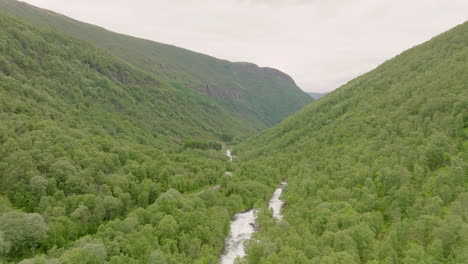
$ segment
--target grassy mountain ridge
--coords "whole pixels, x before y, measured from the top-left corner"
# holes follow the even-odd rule
[[[467,263],[468,215],[465,210],[468,196],[467,116],[468,100],[468,21],[425,43],[408,50],[306,107],[276,126],[263,132],[244,143],[236,150],[243,163],[268,165],[277,170],[289,182],[285,194],[284,222],[277,224],[268,217],[260,216],[262,229],[248,248],[248,263]]]
[[[268,68],[260,68],[254,64],[234,63],[224,60],[220,60],[209,56],[168,45],[114,33],[99,27],[76,21],[61,15],[13,0],[1,0],[0,7],[3,11],[21,18],[74,36],[106,49],[121,58],[139,68],[171,80],[180,86],[203,92],[216,100],[232,114],[235,118],[248,123],[252,126],[259,129],[270,127],[311,101],[296,85],[289,76],[276,70],[272,70]]]
[[[175,139],[190,135],[204,137],[210,137],[221,134],[222,128],[233,122],[248,131],[246,127],[231,118],[229,114],[221,109],[213,100],[184,88],[174,87],[169,81],[162,79],[156,79],[152,76],[128,64],[106,52],[83,42],[46,30],[41,30],[20,22],[15,22],[6,16],[2,16],[4,24],[2,43],[3,58],[1,62],[1,71],[5,80],[13,82],[11,86],[21,90],[32,93],[38,93],[42,90],[50,93],[47,99],[55,100],[56,108],[68,108],[73,104],[77,109],[69,109],[79,116],[78,112],[84,108],[91,115],[98,110],[102,115],[120,113],[119,118],[155,133],[167,134]],[[36,107],[43,107],[40,100],[36,98]],[[19,84],[29,82],[29,87],[24,88]],[[107,113],[98,108],[105,107]],[[105,124],[107,120],[100,120],[101,124]],[[173,115],[169,121],[168,115]],[[169,125],[174,122],[174,126]]]

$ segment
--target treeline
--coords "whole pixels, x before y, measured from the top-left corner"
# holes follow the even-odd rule
[[[240,164],[261,164],[275,168],[287,179],[288,185],[283,194],[285,200],[284,219],[280,222],[274,221],[265,207],[259,217],[261,229],[254,237],[248,247],[247,263],[296,263],[468,263],[468,257],[468,164],[466,148],[468,112],[468,22],[422,45],[413,48],[335,91],[273,128],[255,137],[238,148]]]
[[[191,140],[186,140],[184,143],[184,147],[187,148],[199,149],[206,150],[212,149],[215,150],[221,150],[222,148],[222,144],[218,142],[211,141]]]

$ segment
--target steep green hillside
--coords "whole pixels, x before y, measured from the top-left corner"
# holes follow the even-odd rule
[[[84,43],[51,31],[35,29],[21,23],[9,25],[5,20],[6,25],[2,28],[0,69],[5,83],[3,88],[13,96],[20,96],[32,99],[38,108],[49,108],[38,114],[47,114],[51,105],[68,110],[67,113],[74,115],[81,111],[88,114],[87,118],[95,117],[100,125],[114,127],[107,133],[116,133],[120,130],[131,129],[124,122],[129,122],[142,129],[153,132],[155,137],[163,135],[170,137],[190,136],[199,137],[219,137],[228,131],[233,135],[245,135],[255,130],[236,120],[213,100],[200,93],[182,87],[162,78],[158,78],[139,70],[106,52]],[[5,97],[1,98],[13,108],[28,108]],[[23,109],[16,112],[27,111],[29,109]],[[109,113],[115,114],[111,119]],[[135,139],[139,132],[135,131]]]
[[[245,63],[233,63],[172,46],[114,33],[95,26],[79,22],[49,11],[41,9],[13,0],[0,0],[0,10],[37,24],[43,25],[72,35],[106,49],[121,58],[139,68],[173,81],[176,86],[185,87],[207,94],[221,104],[236,119],[258,129],[270,127],[313,100],[300,90],[289,76],[277,70],[268,68],[260,68],[253,64]]]
[[[222,249],[224,237],[228,234],[229,217],[236,212],[250,207],[258,200],[264,200],[273,186],[246,181],[259,175],[266,184],[268,180],[256,170],[226,179],[225,171],[233,168],[219,149],[220,144],[212,141],[234,134],[244,135],[252,130],[234,119],[212,99],[195,91],[174,85],[162,78],[157,78],[126,63],[109,52],[63,34],[28,24],[0,12],[0,263],[14,263],[36,255],[35,260],[26,260],[22,263],[194,263],[215,263]],[[192,194],[220,184],[224,187],[196,196]]]
[[[315,102],[283,122],[248,141],[236,150],[243,164],[262,164],[276,169],[289,183],[285,193],[284,221],[280,223],[261,215],[261,230],[249,247],[248,263],[468,263],[468,158],[467,154],[468,82],[468,21],[426,43],[409,50]]]

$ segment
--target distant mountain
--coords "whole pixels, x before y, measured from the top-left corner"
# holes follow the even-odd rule
[[[37,27],[0,12],[1,23],[0,52],[1,110],[7,115],[2,119],[5,124],[17,119],[25,121],[31,118],[31,124],[38,125],[34,120],[40,120],[45,122],[62,123],[67,127],[85,130],[89,133],[118,137],[122,136],[134,142],[153,144],[155,142],[167,145],[181,141],[185,138],[220,139],[226,134],[243,135],[253,133],[255,129],[235,118],[223,107],[213,99],[203,94],[175,84],[166,78],[155,78],[152,74],[134,67],[109,52],[67,35],[41,27]]]
[[[271,210],[259,215],[261,229],[248,249],[247,263],[468,263],[468,224],[467,220],[468,190],[468,21],[455,28],[401,54],[306,107],[274,127],[263,132],[241,145],[236,151],[242,167],[251,167],[259,164],[270,165],[277,173],[269,177],[287,180],[288,185],[282,197],[285,201],[283,223],[276,223],[270,216]]]
[[[219,59],[173,46],[154,42],[111,32],[99,27],[77,21],[56,13],[13,0],[0,0],[0,10],[39,25],[45,26],[71,35],[106,49],[118,57],[138,68],[148,72],[157,77],[162,77],[170,81],[173,86],[178,88],[185,87],[210,96],[236,120],[258,130],[270,127],[312,101],[297,86],[290,76],[275,69],[258,67],[254,64],[246,63],[235,63]]]
[[[326,95],[327,94],[329,93],[319,93],[311,92],[307,92],[308,95],[312,97],[312,98],[316,100]]]

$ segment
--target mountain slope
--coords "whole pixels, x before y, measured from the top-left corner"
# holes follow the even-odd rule
[[[237,119],[259,129],[270,127],[311,101],[296,85],[289,76],[277,70],[268,68],[261,68],[253,64],[245,63],[233,63],[172,46],[114,33],[98,27],[73,20],[61,15],[13,0],[0,0],[0,7],[3,11],[29,21],[61,31],[99,46],[139,68],[171,80],[178,86],[187,87],[193,90],[200,91],[215,99]]]
[[[36,26],[0,12],[0,263],[171,263],[215,263],[222,250],[224,238],[228,235],[228,228],[231,215],[252,206],[257,200],[265,200],[272,186],[246,180],[249,176],[226,178],[225,171],[233,168],[221,150],[221,144],[212,141],[223,137],[225,133],[245,135],[254,131],[236,120],[214,100],[201,93],[182,87],[175,86],[165,78],[158,78],[127,63],[104,50],[65,34]],[[222,183],[223,187],[215,190],[211,188]],[[211,190],[195,196],[202,190]],[[262,173],[270,168],[261,168]],[[207,146],[215,149],[203,150]]]
[[[354,80],[305,108],[276,126],[251,139],[236,150],[243,164],[266,164],[281,172],[281,176],[289,182],[285,194],[284,222],[277,224],[269,217],[260,217],[262,230],[257,236],[258,242],[250,243],[248,263],[468,263],[468,215],[466,210],[468,202],[468,158],[466,150],[468,107],[468,22],[455,28],[386,62],[374,70]]]
[[[46,30],[41,30],[3,16],[5,25],[2,29],[2,57],[0,69],[4,80],[7,84],[3,88],[12,95],[35,99],[35,108],[50,107],[41,103],[53,101],[57,108],[62,107],[74,114],[80,111],[84,111],[94,117],[103,117],[110,113],[119,115],[110,120],[106,118],[97,121],[105,125],[110,122],[120,125],[128,122],[157,136],[158,133],[176,138],[189,137],[215,138],[223,133],[232,122],[241,127],[236,133],[245,133],[252,130],[235,120],[215,102],[202,94],[180,87],[176,87],[164,79],[157,79],[143,71],[139,70],[106,52],[83,42]],[[3,98],[6,104],[13,103]]]

